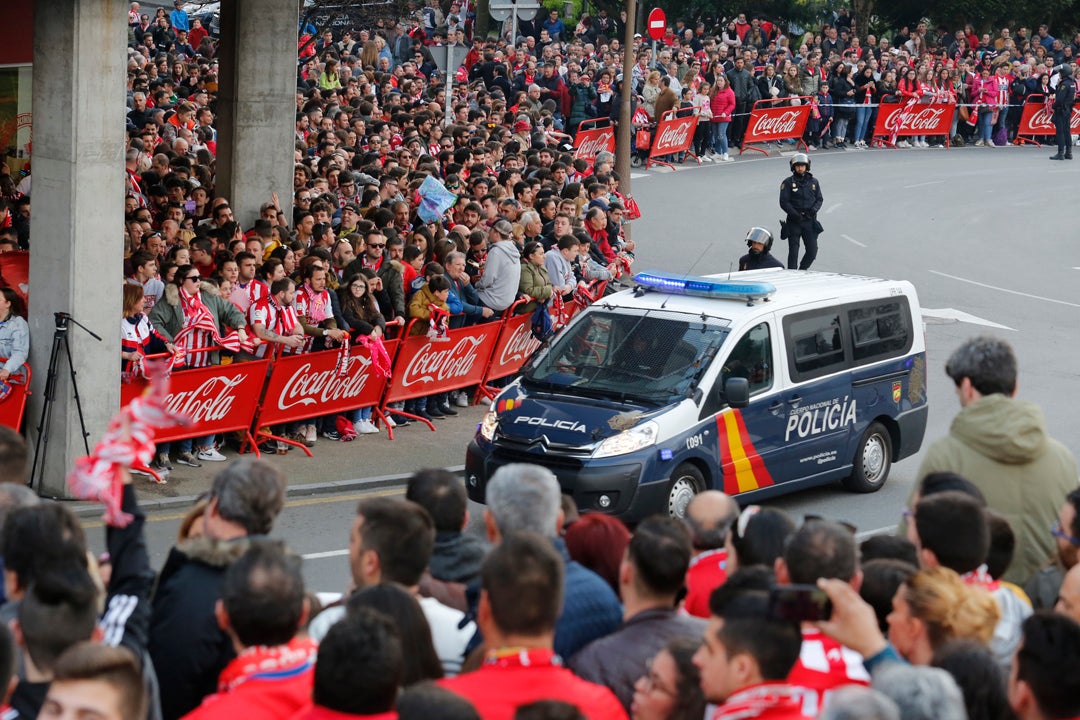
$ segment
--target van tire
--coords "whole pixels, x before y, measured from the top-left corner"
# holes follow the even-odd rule
[[[671,475],[668,486],[667,503],[668,514],[672,517],[682,519],[686,517],[686,509],[691,500],[704,489],[705,485],[703,476],[698,468],[690,463],[684,463],[679,465]]]
[[[860,440],[854,456],[852,474],[843,480],[843,485],[848,491],[862,493],[876,492],[883,486],[888,477],[892,461],[892,438],[886,427],[878,422],[874,422],[866,430]]]

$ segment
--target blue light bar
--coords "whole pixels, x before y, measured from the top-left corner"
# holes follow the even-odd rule
[[[685,276],[655,271],[644,271],[635,275],[634,280],[638,285],[655,290],[678,294],[708,297],[723,299],[745,299],[750,300],[766,298],[776,292],[775,285],[763,282],[725,282],[699,276]]]

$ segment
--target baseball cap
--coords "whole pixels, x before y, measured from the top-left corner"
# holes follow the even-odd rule
[[[512,236],[513,230],[511,223],[506,220],[499,220],[493,224],[492,229],[504,238],[508,238]]]

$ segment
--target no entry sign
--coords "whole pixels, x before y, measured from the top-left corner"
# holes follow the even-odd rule
[[[658,8],[653,8],[648,15],[647,24],[647,34],[653,40],[660,40],[664,35],[666,31],[666,15],[662,9]]]

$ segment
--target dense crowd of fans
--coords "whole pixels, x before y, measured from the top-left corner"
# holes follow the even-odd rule
[[[742,718],[847,720],[1065,720],[1080,717],[1080,488],[1073,456],[1046,435],[1038,408],[1014,398],[1016,361],[1003,341],[979,337],[958,347],[948,364],[962,407],[948,436],[935,441],[921,464],[917,489],[903,513],[900,533],[857,540],[858,527],[814,516],[797,521],[779,508],[747,506],[714,489],[697,494],[681,519],[655,514],[630,530],[604,513],[580,514],[551,471],[535,464],[500,467],[487,486],[481,533],[469,523],[465,488],[445,470],[420,470],[409,479],[404,498],[372,497],[360,500],[348,534],[348,591],[334,600],[305,586],[298,557],[272,534],[284,504],[285,478],[266,461],[244,458],[227,465],[180,525],[176,544],[156,576],[150,565],[141,510],[129,475],[124,476],[121,506],[131,523],[110,522],[104,533],[108,554],[94,559],[79,521],[62,504],[41,502],[25,485],[27,449],[19,435],[0,428],[0,546],[6,594],[0,626],[0,680],[4,717],[95,717],[103,720],[327,718],[534,720],[736,720]]]
[[[298,558],[270,535],[284,504],[284,477],[269,463],[242,457],[217,472],[209,496],[192,509],[166,562],[153,572],[135,491],[127,478],[121,507],[134,521],[104,530],[108,556],[93,558],[79,522],[63,505],[42,502],[25,487],[26,448],[18,435],[0,432],[0,553],[6,571],[0,637],[0,688],[8,688],[4,717],[197,718],[481,718],[485,720],[767,718],[1071,718],[1080,716],[1080,497],[1075,459],[1048,435],[1039,409],[1015,398],[1016,361],[1006,344],[980,337],[961,346],[946,365],[962,406],[949,434],[929,448],[899,534],[856,542],[856,529],[823,518],[796,519],[710,491],[695,497],[684,519],[650,517],[631,531],[609,516],[578,514],[550,470],[529,464],[502,467],[487,486],[484,539],[468,533],[465,489],[445,471],[418,471],[402,499],[365,498],[349,530],[349,592],[327,608],[303,583]],[[472,19],[455,1],[446,13],[433,1],[401,23],[300,40],[292,217],[275,194],[248,229],[214,188],[216,42],[180,9],[150,18],[131,8],[123,345],[125,372],[137,372],[142,355],[172,351],[189,367],[339,346],[345,339],[378,338],[415,319],[414,332],[491,320],[525,297],[539,302],[626,271],[635,246],[623,233],[627,210],[609,155],[582,162],[565,146],[583,119],[619,116],[620,93],[629,91],[652,120],[685,102],[710,121],[700,147],[722,157],[743,138],[748,108],[758,99],[814,103],[813,142],[864,145],[877,103],[888,96],[950,98],[1009,133],[1019,100],[1053,82],[1053,67],[1072,61],[1077,48],[1040,29],[982,35],[917,26],[882,39],[862,33],[846,10],[818,33],[792,38],[771,22],[741,16],[718,28],[675,23],[655,58],[640,44],[630,87],[622,79],[618,18],[581,18],[574,29],[556,14],[522,25],[514,44],[471,37]],[[0,245],[26,246],[29,184],[0,181]],[[442,85],[428,47],[443,40],[468,49],[446,125]],[[831,614],[816,621],[779,612],[781,589],[814,584],[831,600]],[[158,447],[157,468],[225,461],[211,436]],[[434,220],[420,215],[420,185],[433,176],[458,200]],[[278,430],[308,445],[349,432],[330,418]],[[468,397],[427,397],[400,410],[426,419],[452,414]],[[356,433],[379,432],[362,410],[346,420]]]

